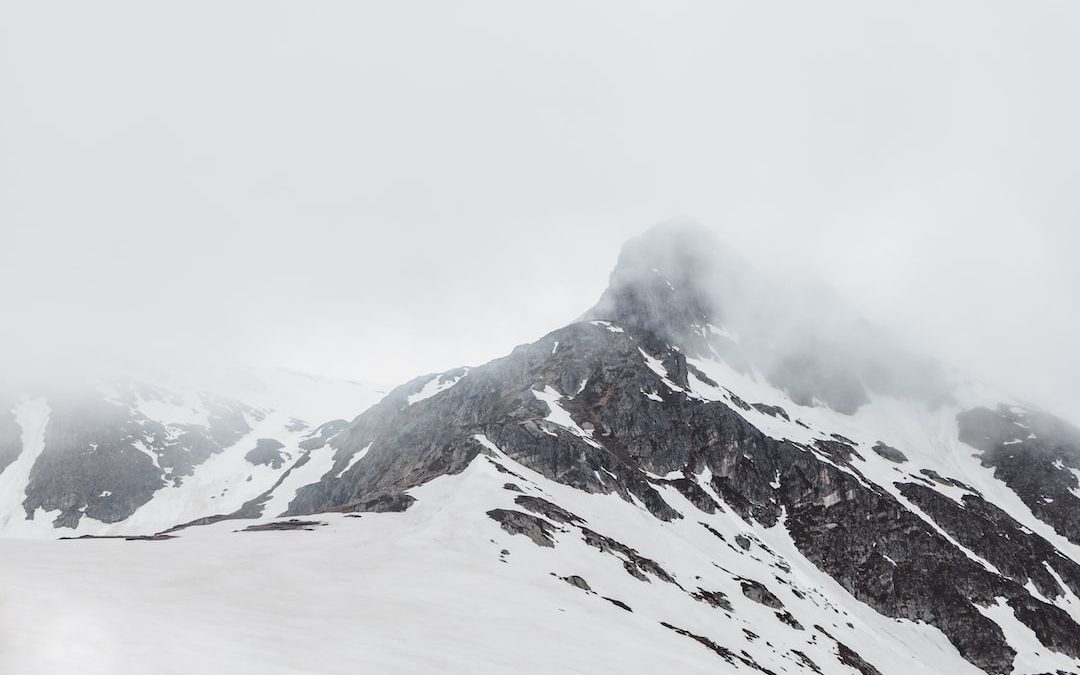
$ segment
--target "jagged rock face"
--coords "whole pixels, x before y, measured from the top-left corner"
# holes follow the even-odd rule
[[[44,436],[44,448],[33,464],[23,506],[28,519],[33,519],[37,510],[60,511],[53,521],[55,527],[76,527],[83,516],[108,523],[124,520],[152,498],[153,494],[170,482],[178,484],[200,464],[250,430],[245,415],[255,412],[237,403],[222,401],[208,402],[208,425],[184,424],[163,424],[140,413],[131,403],[131,396],[160,397],[161,392],[140,385],[137,390],[128,390],[117,398],[110,398],[93,389],[55,393],[49,397],[49,417]]]
[[[797,298],[807,311],[787,317],[780,290],[698,232],[664,228],[628,245],[600,303],[582,319],[486,365],[420,377],[399,387],[350,422],[338,420],[312,428],[285,416],[282,437],[262,434],[261,410],[225,401],[207,402],[205,423],[160,422],[124,404],[124,396],[52,399],[44,446],[32,469],[25,509],[57,512],[56,525],[70,527],[83,518],[122,520],[165,488],[180,488],[227,446],[240,448],[240,467],[273,478],[226,507],[190,520],[188,526],[277,514],[408,511],[434,479],[487,468],[503,501],[480,510],[494,537],[506,535],[554,556],[571,544],[616,564],[637,582],[662,586],[730,618],[743,599],[813,645],[823,634],[839,663],[863,673],[877,673],[872,653],[859,653],[798,613],[802,601],[840,613],[821,591],[798,590],[790,560],[824,573],[852,598],[884,616],[938,628],[962,657],[987,673],[1010,673],[1022,646],[1010,641],[1009,622],[1033,633],[1043,649],[1080,662],[1080,630],[1070,597],[1080,598],[1080,566],[1067,542],[1078,543],[1080,432],[1050,416],[1014,407],[961,409],[939,368],[886,345],[879,334],[817,296]],[[558,503],[552,486],[631,509],[642,529],[673,532],[688,525],[724,554],[755,562],[761,578],[729,574],[738,584],[726,594],[700,576],[682,575],[663,555],[595,523],[607,510],[580,510]],[[931,439],[928,434],[884,433],[860,426],[881,417],[880,394],[914,403],[913,410],[948,412],[944,426],[960,438]],[[733,666],[773,673],[703,634],[661,619],[661,626],[700,644]],[[564,570],[552,574],[585,594],[600,586],[601,577]],[[799,672],[824,672],[800,645],[784,657]],[[783,537],[787,561],[750,532]],[[0,414],[0,463],[15,433]],[[640,604],[604,596],[618,608],[642,616]],[[168,392],[143,391],[138,398],[168,397]],[[745,524],[725,538],[726,521]],[[294,528],[270,524],[252,531]],[[705,564],[724,572],[720,558]],[[749,642],[760,635],[743,627]]]
[[[275,439],[259,438],[256,443],[256,447],[245,454],[245,459],[254,465],[268,465],[275,469],[280,468],[285,461],[290,458],[289,454],[281,451],[286,445]]]
[[[961,440],[983,451],[980,457],[983,465],[994,468],[994,475],[1014,490],[1033,513],[1075,544],[1080,544],[1080,429],[1047,414],[1015,407],[1000,406],[997,410],[982,408],[967,411],[958,417]]]
[[[365,503],[393,498],[438,476],[461,472],[482,454],[495,463],[501,454],[555,481],[590,492],[616,495],[639,504],[662,522],[694,517],[669,505],[656,488],[672,486],[704,514],[730,510],[747,521],[786,529],[798,550],[855,597],[887,616],[923,622],[939,628],[966,659],[989,673],[1010,673],[1016,653],[986,609],[1003,601],[1048,649],[1080,659],[1080,626],[1060,607],[1045,600],[1064,596],[1055,575],[1078,595],[1078,567],[1049,541],[1030,531],[965,483],[929,469],[901,470],[915,462],[906,452],[876,439],[861,445],[830,429],[814,429],[773,401],[744,401],[691,363],[708,355],[746,373],[762,355],[744,343],[758,336],[753,321],[725,311],[705,285],[734,277],[732,293],[749,277],[738,261],[722,260],[723,271],[693,236],[690,243],[650,256],[650,239],[634,242],[624,252],[607,293],[585,321],[576,322],[485,366],[424,377],[403,385],[328,441],[335,451],[334,466],[320,481],[301,488],[287,510],[290,516],[329,510],[363,510]],[[975,410],[960,417],[961,440],[983,450],[982,460],[1044,520],[1075,541],[1078,519],[1070,504],[1080,444],[1068,429],[1044,420],[1039,427],[1062,441],[1049,444],[1017,436],[1012,418],[998,422]],[[904,378],[882,363],[898,353],[885,347],[883,357],[854,351],[851,362],[811,356],[817,345],[811,341],[809,351],[772,363],[769,379],[798,405],[816,401],[851,415],[876,391],[919,396],[930,410],[948,400],[943,377],[933,364],[903,356]],[[507,531],[525,534],[544,547],[553,540],[547,519],[562,523],[553,509],[530,504],[536,516],[509,510],[488,512]],[[817,435],[808,443],[766,433],[748,419],[755,413]],[[872,461],[884,463],[896,478],[871,480],[863,469]],[[1038,456],[1036,463],[1019,458],[1020,450]],[[950,490],[965,492],[960,501],[946,495]],[[1052,474],[1049,487],[1033,488]]]
[[[330,432],[348,424],[342,419],[309,431],[308,424],[284,410],[247,404],[224,396],[213,395],[193,386],[158,386],[138,377],[120,375],[88,379],[78,383],[32,387],[16,395],[0,395],[0,532],[15,532],[22,536],[54,536],[73,529],[86,534],[108,534],[130,521],[139,528],[165,529],[182,522],[236,512],[258,515],[257,505],[244,509],[247,503],[277,484],[280,477],[309,454],[303,446],[318,447]],[[306,386],[318,394],[320,380],[287,374],[280,376],[286,383]],[[243,379],[238,387],[259,397],[267,379]],[[147,508],[159,496],[175,505],[166,509]],[[358,388],[360,401],[373,394]],[[335,392],[343,389],[338,382],[328,382]],[[132,521],[133,515],[152,514]]]
[[[38,508],[60,512],[53,522],[55,527],[75,527],[84,515],[106,522],[121,520],[150,499],[154,491],[164,485],[161,471],[147,454],[138,448],[137,444],[153,445],[161,430],[154,428],[148,429],[122,407],[90,394],[54,398],[45,435],[45,448],[33,466],[23,505],[28,519],[32,519]]]
[[[683,517],[662,499],[653,485],[669,483],[687,494],[704,511],[722,507],[770,527],[782,521],[801,551],[854,595],[888,616],[924,621],[943,630],[964,657],[990,672],[1009,672],[1014,654],[999,627],[979,610],[1002,596],[1045,645],[1080,658],[1080,628],[1065,612],[1032,596],[1023,586],[1030,578],[1047,598],[1063,592],[1041,565],[1045,562],[1073,586],[1079,581],[1076,564],[1057,555],[1052,546],[1036,535],[1023,533],[1008,516],[972,496],[962,507],[924,485],[903,481],[899,490],[964,545],[997,565],[1003,577],[978,564],[884,489],[861,479],[857,464],[867,460],[852,447],[838,440],[820,440],[814,448],[769,438],[724,403],[689,397],[689,371],[681,351],[671,348],[649,353],[661,344],[656,336],[592,323],[571,325],[488,366],[474,369],[441,395],[409,405],[407,397],[433,378],[422,378],[394,392],[333,441],[340,456],[331,477],[301,490],[289,514],[353,507],[377,494],[398,493],[444,473],[463,469],[490,442],[516,461],[562,483],[593,492],[613,493],[638,500],[661,520]],[[523,514],[494,514],[502,524],[544,538],[543,529]],[[552,411],[544,397],[567,413],[579,432],[551,423]],[[707,471],[713,476],[705,485],[723,499],[723,506],[708,497],[695,478]],[[347,469],[352,449],[370,448],[364,460]],[[684,482],[654,477],[679,472]],[[649,367],[650,360],[660,364],[663,376]],[[659,401],[641,394],[658,391]]]

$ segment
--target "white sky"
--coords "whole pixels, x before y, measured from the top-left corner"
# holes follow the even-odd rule
[[[110,350],[235,359],[384,382],[489,359],[568,321],[598,298],[622,241],[658,221],[683,214],[715,226],[734,247],[760,265],[802,266],[830,282],[872,318],[910,341],[1080,421],[1080,88],[1079,2],[465,2],[95,1],[0,3],[0,348],[13,360],[75,352],[95,357]]]

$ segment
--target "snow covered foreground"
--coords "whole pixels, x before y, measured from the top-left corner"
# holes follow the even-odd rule
[[[808,660],[827,673],[857,673],[837,659],[837,641],[847,644],[883,673],[978,673],[935,628],[884,618],[857,601],[795,551],[782,526],[765,529],[727,513],[702,514],[671,488],[663,496],[689,517],[667,524],[618,496],[590,494],[547,480],[495,451],[478,457],[463,474],[442,477],[411,491],[418,501],[404,513],[322,514],[311,518],[327,524],[310,531],[240,532],[253,521],[237,520],[183,530],[172,540],[2,541],[6,583],[0,589],[0,672],[22,674],[87,673],[641,673],[812,672]],[[520,509],[506,482],[581,516],[592,530],[632,547],[664,568],[679,586],[649,575],[645,581],[627,574],[622,556],[586,545],[579,529],[564,524],[552,547],[538,546],[528,536],[506,532],[485,513],[494,508]],[[777,611],[743,595],[740,578],[764,583],[802,627],[800,631],[777,619]],[[730,612],[690,596],[697,589],[722,592],[731,603]],[[660,622],[707,639],[741,657],[732,660]],[[572,574],[584,579],[591,593],[562,580]],[[732,544],[737,534],[751,539],[748,551]],[[496,462],[517,476],[497,471]],[[605,598],[627,604],[631,613]]]

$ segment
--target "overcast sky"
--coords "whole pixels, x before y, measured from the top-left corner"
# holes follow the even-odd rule
[[[129,350],[144,354],[192,354],[386,382],[493,358],[574,318],[598,298],[622,241],[659,221],[685,215],[712,226],[735,248],[758,265],[802,267],[834,285],[867,315],[911,343],[1080,420],[1080,89],[1080,2],[528,2],[136,1],[0,2],[0,349],[12,360]]]

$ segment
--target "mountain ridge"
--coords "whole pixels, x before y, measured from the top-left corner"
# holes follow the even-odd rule
[[[374,519],[434,518],[441,508],[454,515],[434,537],[500,537],[499,562],[531,561],[521,573],[538,584],[552,565],[567,570],[554,577],[589,595],[594,585],[619,587],[619,595],[601,598],[707,650],[729,670],[819,672],[935,672],[939,659],[991,673],[1071,672],[1080,665],[1080,429],[993,391],[953,378],[938,364],[900,350],[883,334],[817,292],[789,296],[718,246],[707,230],[682,225],[658,228],[625,246],[609,287],[595,307],[578,320],[487,364],[414,378],[353,418],[297,430],[283,446],[295,451],[286,459],[274,443],[259,443],[273,477],[233,505],[175,525],[205,525],[168,531],[194,541],[248,521],[283,523],[302,517]],[[875,658],[889,632],[862,607],[910,631],[908,652],[893,644],[886,662]],[[572,573],[575,564],[592,569],[597,559],[617,563],[601,576]],[[710,607],[710,622],[680,623],[700,604]],[[443,492],[449,483],[470,485],[471,496]],[[455,519],[486,531],[468,536]],[[425,504],[426,493],[445,501]],[[628,575],[629,587],[610,576]]]

